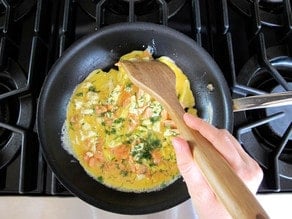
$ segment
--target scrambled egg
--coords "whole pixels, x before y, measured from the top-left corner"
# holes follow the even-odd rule
[[[160,103],[132,83],[123,69],[119,66],[117,70],[113,68],[107,73],[99,69],[94,71],[81,83],[75,89],[70,99],[67,109],[67,117],[64,125],[67,142],[65,142],[87,173],[102,184],[121,191],[132,192],[148,192],[161,189],[175,181],[180,176],[176,163],[175,153],[171,144],[171,137],[179,135],[176,126]],[[196,113],[194,107],[195,103],[188,79],[172,60],[167,57],[160,57],[158,60],[168,65],[176,73],[176,89],[179,101],[186,110],[192,114]],[[148,60],[153,59],[149,51],[134,51],[121,57],[121,60],[135,60],[139,59]]]

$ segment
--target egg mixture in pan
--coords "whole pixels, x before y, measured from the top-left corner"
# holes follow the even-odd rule
[[[120,191],[131,192],[148,192],[161,189],[175,181],[180,175],[176,163],[175,153],[171,143],[171,138],[180,134],[175,125],[162,105],[142,90],[137,87],[130,81],[125,72],[117,63],[117,68],[112,68],[108,73],[98,69],[91,72],[85,80],[76,87],[67,106],[67,116],[63,130],[63,144],[78,160],[87,173],[102,184]],[[191,91],[188,79],[169,57],[161,57],[157,59],[168,65],[174,72],[176,76],[176,89],[178,98],[183,107],[190,113],[196,114],[194,97]],[[120,60],[149,60],[153,59],[150,53],[146,51],[134,51],[121,57]]]

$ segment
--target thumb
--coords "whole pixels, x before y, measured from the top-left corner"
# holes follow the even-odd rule
[[[197,165],[195,164],[192,153],[188,144],[184,139],[177,137],[176,137],[172,139],[172,143],[174,147],[176,155],[177,163],[180,172],[186,182],[197,182],[201,180],[202,180],[202,175]]]
[[[202,206],[207,206],[210,200],[214,200],[214,194],[205,179],[196,163],[192,153],[188,144],[184,139],[178,137],[172,138],[172,143],[174,147],[176,155],[177,163],[178,168],[187,185],[190,194],[194,203],[197,207]]]

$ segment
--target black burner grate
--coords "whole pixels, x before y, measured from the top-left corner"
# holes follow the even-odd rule
[[[132,1],[128,0],[114,0],[92,1],[87,0],[85,1],[79,1],[80,7],[91,17],[96,20],[96,27],[99,28],[102,26],[118,22],[124,22],[145,21],[150,22],[167,24],[169,18],[175,15],[182,7],[185,3],[185,0],[158,0],[160,1],[152,0],[136,0]]]
[[[50,46],[49,37],[51,34],[51,18],[45,21],[43,16],[47,16],[43,9],[50,9],[49,1],[35,1],[29,0],[9,1],[1,0],[0,5],[1,10],[0,19],[1,26],[0,31],[0,105],[1,112],[0,117],[0,132],[1,136],[0,161],[0,190],[1,194],[42,194],[44,190],[44,164],[36,133],[34,129],[37,97],[48,68]]]
[[[35,127],[36,104],[42,84],[52,65],[72,43],[87,34],[97,31],[103,27],[114,23],[144,21],[164,24],[185,34],[192,38],[212,55],[222,70],[234,97],[238,97],[291,90],[292,44],[292,23],[291,0],[285,0],[274,3],[268,0],[194,0],[190,1],[184,0],[94,0],[64,0],[60,1],[46,0],[0,0],[0,163],[0,194],[32,195],[71,195],[57,179],[42,157]],[[242,144],[245,150],[258,161],[263,168],[265,175],[259,192],[292,191],[292,175],[291,116],[291,106],[281,108],[254,110],[235,114],[234,134]]]
[[[256,12],[262,24],[269,26],[279,27],[284,25],[285,20],[284,16],[290,14],[289,7],[290,5],[289,0],[278,0],[280,1],[274,0],[230,0],[231,4],[235,7],[243,14],[248,17],[253,17],[255,12],[254,9],[256,8]]]

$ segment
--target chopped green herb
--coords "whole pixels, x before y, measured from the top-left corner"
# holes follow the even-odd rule
[[[150,121],[153,123],[154,123],[160,120],[160,116],[152,116],[154,117],[150,117]]]
[[[92,87],[91,85],[88,89],[88,91],[97,93],[101,91],[96,90],[96,87],[92,85]]]
[[[164,182],[162,184],[161,182],[160,188],[164,188],[168,185]]]
[[[107,135],[116,134],[117,130],[114,128],[109,129],[111,130],[106,129],[105,132]]]
[[[120,173],[120,175],[125,176],[123,177],[127,176],[129,172],[125,170],[121,170]]]
[[[116,119],[115,118],[114,123],[117,124],[121,123],[125,121],[125,118],[121,118],[123,117]]]
[[[132,85],[134,85],[130,82],[126,84],[125,89],[126,92],[130,92],[132,89]]]
[[[114,128],[112,128],[110,132],[112,134],[116,134],[116,129]]]
[[[78,97],[82,97],[84,95],[82,94],[84,93],[80,92],[75,95]]]
[[[88,89],[88,91],[95,92],[96,90],[95,86],[90,86]]]
[[[97,181],[102,182],[103,182],[103,177],[102,176],[98,176],[97,179]]]
[[[132,143],[132,140],[129,139],[125,141],[122,143],[128,145]]]
[[[126,84],[126,88],[128,88],[132,87],[133,83],[129,82]]]
[[[141,163],[142,163],[143,160],[151,160],[152,157],[151,152],[155,149],[161,147],[161,143],[159,139],[153,134],[148,134],[145,138],[141,139],[140,138],[140,143],[134,146],[131,152],[131,154],[136,162]]]
[[[74,131],[73,124],[72,122],[69,122],[69,128]]]

